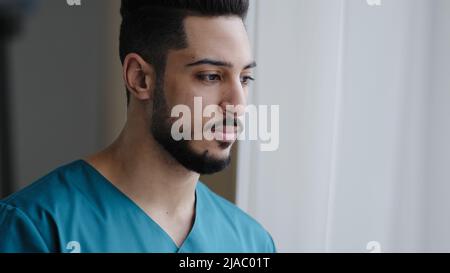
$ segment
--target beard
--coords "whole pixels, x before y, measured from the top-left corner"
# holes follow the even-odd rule
[[[230,165],[231,159],[231,155],[229,155],[225,158],[215,158],[211,156],[208,150],[198,153],[189,145],[191,141],[183,139],[179,141],[174,140],[171,134],[171,130],[172,124],[170,116],[170,110],[168,109],[164,94],[163,84],[158,83],[154,91],[155,95],[154,97],[150,131],[156,141],[180,164],[189,170],[201,174],[211,174],[222,171]]]

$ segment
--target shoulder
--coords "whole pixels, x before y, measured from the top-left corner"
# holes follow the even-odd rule
[[[205,185],[199,181],[198,188],[199,193],[202,194],[204,204],[202,204],[212,220],[225,225],[231,226],[231,229],[239,233],[239,237],[245,238],[251,245],[258,245],[257,252],[275,252],[275,246],[271,236],[267,230],[256,220],[234,204],[213,192]]]
[[[77,190],[75,180],[79,179],[82,171],[80,161],[78,160],[62,166],[55,169],[23,189],[0,201],[5,205],[12,207],[18,208],[25,212],[32,208],[42,208],[49,207],[56,205],[62,205],[62,200],[65,200]]]
[[[53,170],[49,173],[23,189],[0,201],[0,236],[9,239],[0,243],[0,252],[42,252],[55,251],[57,246],[53,239],[54,234],[58,234],[58,225],[57,220],[66,219],[72,209],[73,204],[72,200],[82,195],[77,188],[75,181],[83,177],[80,173],[83,171],[78,160]]]

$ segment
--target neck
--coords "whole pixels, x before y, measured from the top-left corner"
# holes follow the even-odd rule
[[[195,201],[195,188],[200,175],[188,170],[176,161],[149,133],[144,119],[129,119],[118,139],[105,150],[88,158],[87,161],[91,164],[112,183],[134,201],[145,211],[149,214],[161,214],[177,216],[193,213]]]

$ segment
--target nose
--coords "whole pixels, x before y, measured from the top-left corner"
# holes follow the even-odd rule
[[[244,88],[241,83],[240,79],[231,82],[227,87],[224,93],[224,97],[221,104],[222,111],[228,115],[233,116],[236,118],[245,115],[245,108],[247,104],[247,100],[246,95]]]

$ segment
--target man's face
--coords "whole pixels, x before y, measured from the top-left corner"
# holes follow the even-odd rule
[[[236,131],[240,131],[239,123],[219,127],[218,123],[222,124],[225,118],[232,121],[243,114],[242,110],[230,110],[227,105],[245,107],[248,93],[248,85],[252,78],[253,61],[248,36],[241,18],[235,17],[187,17],[185,21],[185,31],[187,36],[188,48],[180,50],[173,50],[168,53],[163,86],[160,90],[155,90],[156,97],[152,117],[152,132],[156,139],[175,158],[183,165],[189,169],[203,174],[216,172],[222,170],[229,164],[231,147],[237,137]],[[178,118],[170,118],[170,112],[175,105],[187,105],[191,111],[191,128],[182,128],[191,130],[192,140],[174,141],[170,133],[172,125]],[[208,140],[203,137],[203,130],[208,128],[213,123],[217,123],[213,130],[217,139]],[[202,117],[203,110],[209,105],[217,105],[216,112],[210,117]],[[194,115],[194,97],[202,98],[202,113]],[[201,140],[193,140],[195,133],[202,136]]]

